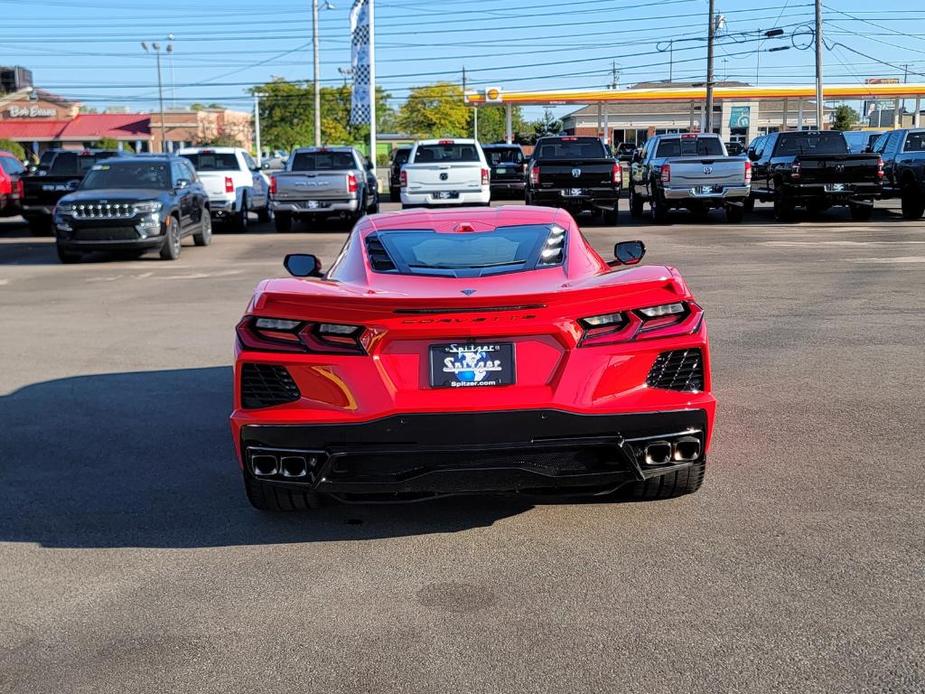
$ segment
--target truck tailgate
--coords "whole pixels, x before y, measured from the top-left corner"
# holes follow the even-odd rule
[[[220,171],[215,172],[212,171],[208,172],[197,172],[197,175],[205,188],[209,197],[221,198],[227,195],[234,195],[234,190],[229,193],[226,192],[225,181],[226,177],[232,178],[232,172],[227,173]],[[231,187],[234,188],[233,182]]]
[[[411,164],[405,164],[402,169],[406,173],[408,190],[416,192],[455,190],[473,190],[477,191],[481,189],[481,170],[487,167],[478,162],[455,162],[451,164],[427,164],[423,163]]]
[[[312,199],[319,200],[331,200],[352,198],[355,194],[348,192],[348,172],[285,172],[276,174],[277,188],[275,199],[279,201]]]
[[[841,154],[839,155],[800,155],[796,159],[800,166],[800,178],[802,183],[876,183],[880,181],[879,172],[879,155],[873,154]]]
[[[613,185],[612,181],[614,161],[609,159],[585,160],[566,163],[549,160],[538,160],[534,166],[540,168],[539,179],[540,188],[594,188],[609,187]]]
[[[670,186],[675,187],[711,185],[732,186],[745,186],[745,160],[740,158],[710,157],[692,156],[690,157],[674,157],[667,159],[666,163],[670,166]]]

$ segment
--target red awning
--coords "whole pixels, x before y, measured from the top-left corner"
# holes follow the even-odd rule
[[[79,142],[109,138],[122,141],[149,140],[151,136],[150,129],[150,116],[146,114],[80,114],[71,120],[18,119],[0,121],[0,139],[8,139],[16,141],[48,141]]]

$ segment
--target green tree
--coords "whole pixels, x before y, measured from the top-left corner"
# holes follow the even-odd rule
[[[506,135],[505,122],[505,110],[503,106],[488,105],[478,107],[478,137],[481,142],[490,143],[503,141]],[[519,135],[527,129],[527,125],[524,121],[520,107],[512,106],[512,131],[516,140],[520,139]],[[473,132],[472,121],[475,116],[475,109],[470,108],[470,126],[469,133]]]
[[[463,137],[472,133],[470,122],[472,115],[463,100],[463,93],[460,85],[446,82],[440,82],[412,88],[407,99],[398,112],[396,120],[399,130],[421,138],[444,137]]]
[[[237,139],[232,135],[223,133],[210,138],[199,139],[195,141],[195,146],[208,147],[239,147],[240,145]]]
[[[195,112],[204,110],[206,107],[205,105],[199,102],[195,102],[190,105],[190,110]]]
[[[118,141],[113,138],[102,138],[94,144],[95,149],[96,148],[107,150],[114,150],[118,149]]]
[[[859,118],[857,111],[850,107],[844,104],[836,107],[833,113],[833,129],[838,130],[848,130],[858,122]]]
[[[532,141],[535,142],[537,138],[549,135],[554,135],[559,134],[562,130],[562,124],[561,120],[556,118],[549,109],[545,109],[542,118],[532,122],[531,125],[533,132]]]
[[[19,143],[6,139],[0,139],[0,150],[8,152],[12,154],[21,161],[25,159],[26,155],[25,150]]]

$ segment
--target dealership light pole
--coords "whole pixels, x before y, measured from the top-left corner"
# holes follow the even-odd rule
[[[155,42],[151,44],[151,48],[156,56],[160,118],[161,146],[161,152],[166,152],[166,143],[164,105],[160,53],[161,48],[160,44]],[[166,44],[166,52],[172,55],[173,48],[171,43]],[[146,53],[150,52],[147,42],[141,42],[142,47]]]
[[[818,130],[823,130],[823,113],[824,109],[823,96],[823,32],[822,9],[821,0],[815,0],[815,45],[816,59],[815,68],[816,90],[816,126]]]
[[[321,147],[321,111],[320,80],[319,35],[319,29],[318,25],[319,17],[319,0],[312,0],[312,16],[313,20],[312,27],[313,61],[314,103],[314,138],[316,147]],[[332,2],[326,1],[322,9],[330,10],[335,8]]]

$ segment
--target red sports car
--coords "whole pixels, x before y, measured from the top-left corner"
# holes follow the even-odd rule
[[[345,501],[410,500],[462,493],[505,493],[601,495],[622,489],[639,498],[663,498],[696,491],[702,483],[716,402],[711,393],[707,331],[702,310],[677,270],[667,266],[636,266],[646,250],[639,240],[615,244],[615,260],[605,261],[587,242],[569,213],[547,207],[512,207],[415,211],[369,216],[358,222],[331,268],[322,275],[317,257],[300,254],[287,256],[285,266],[294,277],[262,281],[238,325],[232,429],[249,501],[263,511],[311,508],[324,495]]]

